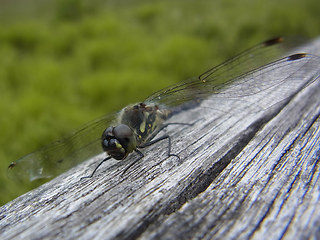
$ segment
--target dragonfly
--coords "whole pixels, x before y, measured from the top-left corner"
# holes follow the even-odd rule
[[[268,68],[273,69],[292,64],[299,61],[306,61],[314,56],[304,53],[297,53],[284,57],[286,53],[294,49],[299,45],[279,36],[261,43],[250,48],[230,59],[206,71],[197,77],[186,80],[156,92],[140,103],[129,105],[116,113],[106,115],[85,125],[81,128],[65,137],[25,156],[10,164],[8,170],[13,177],[25,181],[31,181],[44,178],[52,178],[86,160],[105,152],[107,156],[100,161],[90,175],[83,178],[89,178],[93,176],[102,163],[112,158],[121,161],[126,160],[128,155],[134,152],[138,155],[134,161],[128,165],[124,172],[128,170],[131,166],[144,157],[141,149],[164,140],[168,140],[168,157],[172,156],[179,157],[171,152],[171,137],[167,134],[157,137],[162,130],[171,124],[178,124],[191,126],[195,123],[166,123],[169,118],[189,103],[198,103],[213,95],[223,95],[224,99],[251,95],[266,88],[280,84],[269,79],[257,88],[255,78],[247,78],[252,74]],[[224,91],[230,86],[236,85],[241,86],[245,82],[246,88]]]

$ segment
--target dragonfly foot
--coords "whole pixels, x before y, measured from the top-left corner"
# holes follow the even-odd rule
[[[170,154],[169,153],[168,158],[171,157],[175,157],[179,159],[177,160],[181,160],[180,156],[175,154]]]

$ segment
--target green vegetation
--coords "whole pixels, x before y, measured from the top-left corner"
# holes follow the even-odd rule
[[[3,2],[0,11],[0,124],[1,128],[0,143],[0,205],[31,189],[33,185],[18,186],[6,177],[6,168],[10,162],[76,129],[83,124],[100,116],[120,109],[127,104],[140,101],[153,92],[173,83],[196,75],[252,45],[269,38],[281,35],[297,35],[315,37],[319,34],[320,19],[318,11],[320,2],[316,0],[303,1],[295,0],[274,1],[194,0],[119,1],[49,0],[45,1],[27,0]]]

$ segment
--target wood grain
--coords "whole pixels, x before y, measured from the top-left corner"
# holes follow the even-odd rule
[[[180,159],[173,157],[167,158],[167,142],[160,142],[144,150],[145,157],[121,176],[122,171],[138,156],[131,155],[127,161],[119,162],[113,160],[105,163],[93,178],[81,181],[79,179],[93,170],[103,156],[98,156],[76,167],[34,190],[23,195],[0,208],[0,239],[196,239],[320,239],[320,181],[319,177],[320,143],[320,82],[317,78],[320,66],[304,67],[290,75],[290,84],[283,84],[240,99],[225,99],[221,96],[207,100],[199,107],[173,116],[170,122],[192,122],[199,120],[192,127],[184,126],[169,126],[166,131],[172,138],[172,152],[179,155]],[[276,78],[285,72],[272,71],[267,73],[256,73],[264,78]],[[310,52],[319,53],[319,40],[308,46]],[[283,94],[283,98],[279,103],[277,97]]]

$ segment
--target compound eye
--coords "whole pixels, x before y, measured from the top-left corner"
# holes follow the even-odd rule
[[[104,139],[108,136],[113,136],[112,129],[113,131],[113,127],[109,127],[103,132],[102,137],[102,139]]]
[[[110,141],[108,143],[108,147],[112,149],[112,148],[115,149],[117,144],[118,144],[118,141],[115,139],[110,139]]]
[[[132,137],[132,133],[133,134],[131,129],[126,125],[125,124],[121,124],[117,126],[113,129],[114,136],[118,139],[130,139],[128,138]]]
[[[114,151],[122,148],[122,146],[117,139],[111,138],[113,139],[107,139],[103,140],[102,145],[103,149],[106,151]]]

